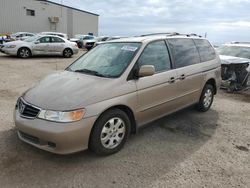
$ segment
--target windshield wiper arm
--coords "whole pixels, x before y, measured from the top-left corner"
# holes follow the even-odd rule
[[[78,69],[80,70],[75,70],[75,72],[85,73],[88,74],[97,76],[102,77],[106,77],[106,76],[96,71],[87,69]]]

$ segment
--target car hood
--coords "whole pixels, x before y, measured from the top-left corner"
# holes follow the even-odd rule
[[[239,64],[246,63],[250,63],[250,59],[243,58],[232,56],[230,56],[220,55],[220,58],[222,62],[222,64]]]
[[[72,38],[68,41],[75,42],[76,42],[81,40],[76,38]]]
[[[19,40],[16,41],[8,42],[4,44],[4,46],[17,45],[27,44],[27,42]]]
[[[24,100],[31,104],[47,110],[61,110],[59,111],[72,110],[82,108],[88,105],[108,99],[118,95],[119,96],[122,89],[118,89],[123,86],[120,85],[122,84],[118,84],[119,79],[113,79],[100,77],[79,73],[67,71],[56,73],[48,76],[44,79],[37,85],[26,92],[23,96]],[[112,88],[117,88],[116,91]],[[119,87],[116,86],[119,85]]]
[[[82,40],[85,42],[96,42],[96,40],[94,39],[90,39],[86,40]]]

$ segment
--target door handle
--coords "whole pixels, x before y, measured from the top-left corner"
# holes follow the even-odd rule
[[[186,79],[185,78],[185,75],[183,74],[182,74],[179,79],[182,80]]]
[[[174,83],[175,82],[175,78],[173,77],[171,77],[169,83]]]

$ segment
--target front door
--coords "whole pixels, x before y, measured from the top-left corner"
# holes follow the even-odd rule
[[[51,37],[42,37],[38,39],[35,43],[33,49],[33,53],[37,55],[47,55],[49,54],[50,42],[51,38],[50,40]]]
[[[138,121],[139,125],[147,123],[151,121],[167,114],[171,112],[176,108],[177,82],[176,80],[177,76],[177,72],[172,69],[170,58],[167,47],[165,41],[155,41],[150,43],[145,48],[137,63],[139,67],[143,65],[154,65],[156,72],[153,76],[144,77],[140,78],[136,81],[138,97],[138,111],[139,117]]]

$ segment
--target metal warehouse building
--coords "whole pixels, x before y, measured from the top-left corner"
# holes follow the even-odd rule
[[[67,33],[71,37],[76,34],[84,34],[93,33],[94,35],[98,35],[98,21],[99,15],[89,12],[70,7],[60,4],[49,1],[43,0],[0,0],[0,33],[6,33],[21,32],[23,31],[28,32],[32,32],[53,31]]]

